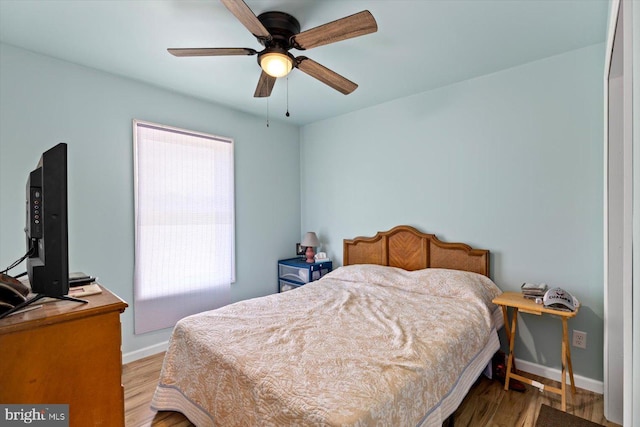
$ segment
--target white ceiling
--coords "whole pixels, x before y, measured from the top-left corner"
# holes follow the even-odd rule
[[[359,84],[355,93],[345,96],[298,70],[293,70],[288,79],[289,122],[305,124],[468,79],[604,41],[608,9],[608,0],[258,0],[244,0],[256,15],[269,10],[285,11],[298,19],[303,31],[366,9],[370,10],[378,24],[379,32],[301,52],[292,49],[294,56],[305,55]],[[261,45],[218,0],[0,0],[0,41],[29,50],[130,78],[261,116],[266,114],[267,100],[252,97],[261,71],[254,56],[176,58],[166,52],[167,47],[248,47],[261,51]],[[284,118],[287,101],[287,80],[279,78],[268,101],[271,118]]]

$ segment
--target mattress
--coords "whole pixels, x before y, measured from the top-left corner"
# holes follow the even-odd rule
[[[183,412],[196,426],[297,426],[440,425],[457,407],[500,345],[496,331],[499,310],[490,301],[501,292],[493,282],[484,276],[455,270],[429,269],[410,272],[391,267],[356,265],[339,268],[319,280],[292,291],[244,301],[182,319],[174,329],[152,404],[153,409]]]

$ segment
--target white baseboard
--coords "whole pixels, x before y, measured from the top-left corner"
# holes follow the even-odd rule
[[[125,364],[141,359],[145,357],[160,353],[166,351],[168,347],[168,340],[160,343],[147,347],[127,353],[123,354],[122,359],[122,363]]]
[[[560,381],[561,377],[561,370],[554,368],[549,368],[541,365],[516,358],[516,369],[553,380]],[[604,389],[603,381],[599,381],[589,378],[574,374],[574,380],[576,387],[603,395]],[[567,375],[567,381],[569,381],[568,374]]]

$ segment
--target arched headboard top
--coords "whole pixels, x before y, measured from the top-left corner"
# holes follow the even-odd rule
[[[353,239],[345,239],[343,245],[343,265],[364,264],[373,264],[397,267],[407,270],[415,270],[427,268],[444,268],[475,272],[489,277],[489,250],[475,249],[464,243],[448,243],[440,241],[434,234],[423,233],[413,227],[405,225],[395,227],[388,231],[382,231],[371,237],[357,237]]]

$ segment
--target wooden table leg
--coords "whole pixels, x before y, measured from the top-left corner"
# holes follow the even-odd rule
[[[562,410],[566,412],[566,375],[567,365],[569,368],[569,373],[571,384],[572,394],[575,393],[575,385],[573,377],[573,373],[571,361],[569,344],[568,331],[568,325],[567,318],[563,317],[562,320],[563,331],[562,348],[562,375],[561,379],[562,383],[561,385],[562,397]]]
[[[505,330],[505,334],[507,339],[507,342],[510,342],[510,327],[509,323],[508,310],[507,306],[503,305],[502,305],[503,321]]]
[[[561,376],[561,407],[562,411],[566,411],[566,344],[563,338],[562,343],[562,354],[561,361],[562,365]]]
[[[509,343],[509,354],[507,363],[507,367],[505,377],[505,382],[504,389],[505,391],[509,390],[509,384],[513,362],[514,356],[514,350],[517,322],[518,308],[514,306],[513,310],[511,322],[511,327],[508,333]],[[505,321],[505,331],[507,331],[508,325],[508,317]],[[506,311],[506,307],[504,310]]]
[[[565,343],[566,347],[566,358],[571,386],[571,390],[574,395],[576,390],[573,373],[571,356],[570,343],[568,332],[568,323],[567,318],[563,318],[563,339]]]

